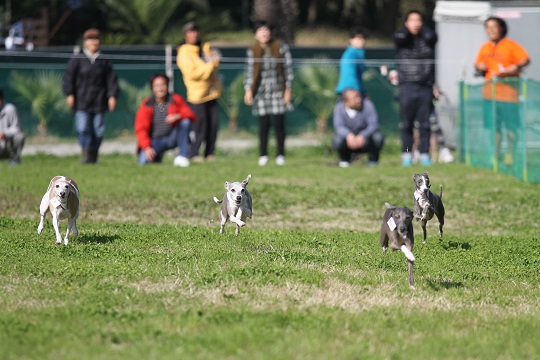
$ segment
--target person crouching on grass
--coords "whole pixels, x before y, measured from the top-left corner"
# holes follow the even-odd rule
[[[188,157],[190,124],[196,120],[195,114],[180,95],[175,93],[169,94],[168,90],[169,82],[168,76],[163,73],[153,74],[150,80],[153,96],[145,98],[138,109],[135,120],[135,131],[137,142],[138,161],[141,166],[147,163],[161,163],[165,151],[178,147],[178,154],[174,159],[174,166],[188,167],[190,163]]]
[[[361,94],[355,89],[347,88],[342,92],[340,101],[335,106],[333,116],[333,125],[335,130],[335,134],[333,140],[333,147],[336,149],[340,159],[338,166],[344,168],[350,165],[352,154],[368,153],[368,165],[377,165],[379,161],[379,155],[384,143],[384,136],[379,131],[379,126],[377,113],[373,102],[368,98],[362,98]]]

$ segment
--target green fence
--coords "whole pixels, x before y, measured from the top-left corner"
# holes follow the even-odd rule
[[[495,79],[491,82],[476,84],[460,83],[460,94],[458,128],[458,158],[469,165],[492,169],[496,172],[510,174],[526,182],[540,183],[540,82],[527,79],[499,79]]]
[[[75,137],[72,114],[62,106],[65,102],[64,96],[57,94],[64,69],[73,51],[71,47],[54,48],[50,47],[29,53],[4,51],[0,53],[0,87],[4,89],[6,101],[14,103],[17,107],[26,133],[32,135],[37,134],[39,121],[46,121],[48,134],[63,137]],[[107,114],[107,137],[132,134],[135,113],[141,97],[151,94],[148,81],[151,74],[169,69],[174,79],[174,90],[185,96],[185,89],[181,75],[175,64],[175,48],[167,50],[166,46],[135,47],[104,47],[103,52],[111,57],[120,80],[121,93],[117,108],[113,113]],[[345,47],[320,48],[310,47],[290,47],[294,62],[295,80],[293,84],[298,85],[305,67],[316,68],[319,76],[327,82],[319,85],[322,89],[309,92],[298,87],[294,89],[295,110],[287,115],[287,130],[290,135],[317,130],[317,122],[326,122],[327,127],[331,128],[331,111],[335,102],[333,90],[337,81],[339,59]],[[364,80],[368,92],[377,107],[382,129],[388,135],[398,133],[399,113],[398,103],[394,100],[396,89],[379,72],[379,65],[393,65],[394,53],[392,48],[366,49],[368,60]],[[231,115],[237,113],[237,122],[239,129],[255,133],[258,125],[249,108],[234,93],[234,84],[243,73],[246,47],[221,47],[223,57],[220,69],[225,84],[224,98],[229,95],[237,108],[232,113],[229,105],[221,102],[220,128],[229,126]],[[18,88],[21,84],[34,92],[22,96]],[[35,113],[41,108],[41,115]]]

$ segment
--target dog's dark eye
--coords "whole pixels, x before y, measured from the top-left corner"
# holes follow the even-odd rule
[[[59,185],[56,185],[56,188],[59,188]]]
[[[243,188],[241,191],[242,195],[243,194],[245,190]]]
[[[232,189],[231,192],[233,192],[233,193],[237,191],[234,189]]]

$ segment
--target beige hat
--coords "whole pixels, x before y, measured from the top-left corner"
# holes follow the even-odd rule
[[[197,23],[193,21],[190,21],[184,25],[182,29],[184,34],[189,31],[199,31],[199,28]]]

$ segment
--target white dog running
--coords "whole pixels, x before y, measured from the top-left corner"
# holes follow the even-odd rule
[[[59,224],[60,220],[67,219],[68,221],[66,234],[64,240],[64,244],[68,246],[70,230],[77,237],[78,231],[76,221],[79,215],[79,192],[77,184],[71,178],[63,176],[55,176],[50,182],[48,188],[41,201],[40,208],[41,219],[37,230],[39,235],[42,232],[45,215],[50,211],[53,219],[53,224],[56,234],[56,245],[62,244],[62,237],[59,230]]]

